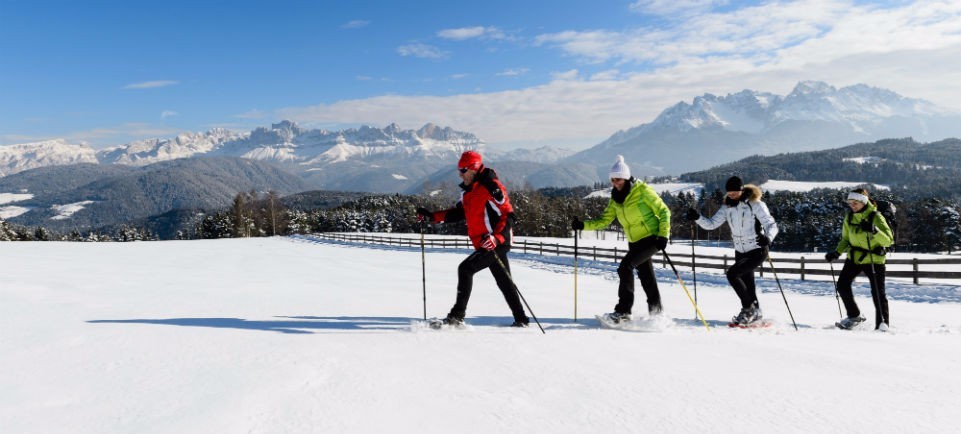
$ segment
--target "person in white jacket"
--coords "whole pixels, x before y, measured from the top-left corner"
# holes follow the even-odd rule
[[[757,297],[754,276],[755,269],[762,265],[768,254],[768,247],[778,233],[778,227],[766,204],[760,200],[762,194],[760,188],[752,184],[744,185],[740,177],[732,176],[726,183],[726,195],[724,205],[710,218],[704,217],[694,208],[688,209],[686,219],[693,221],[706,230],[716,229],[726,222],[730,228],[735,251],[735,261],[726,274],[728,280],[740,299],[742,308],[739,314],[732,319],[732,324],[747,325],[762,319],[762,314]]]

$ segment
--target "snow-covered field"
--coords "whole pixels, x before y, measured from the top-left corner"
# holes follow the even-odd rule
[[[839,312],[829,281],[803,282],[784,275],[781,280],[800,330],[795,332],[772,278],[760,279],[762,307],[775,326],[760,330],[732,330],[723,325],[737,311],[738,301],[721,276],[698,271],[698,301],[713,329],[705,330],[672,272],[656,269],[670,326],[653,334],[599,329],[592,315],[610,311],[616,301],[616,283],[611,265],[582,261],[578,273],[578,321],[574,321],[573,269],[569,264],[513,253],[511,269],[521,290],[547,331],[506,328],[510,315],[488,272],[478,273],[467,317],[472,330],[436,332],[410,326],[423,315],[421,251],[274,238],[268,239],[126,243],[3,242],[0,254],[4,278],[0,286],[0,425],[1,433],[486,433],[705,432],[853,433],[956,432],[961,380],[961,318],[958,301],[959,281],[919,287],[895,281],[890,284],[892,294],[932,291],[925,304],[895,297],[891,300],[892,332],[833,330]],[[444,316],[453,301],[457,267],[465,251],[428,250],[426,257],[427,316]],[[857,298],[870,320],[874,320],[869,297]],[[690,246],[675,245],[668,248],[676,257],[690,252]],[[690,270],[681,272],[691,290]],[[862,277],[857,294],[867,294]]]

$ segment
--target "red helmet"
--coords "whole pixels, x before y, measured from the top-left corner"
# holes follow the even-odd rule
[[[482,156],[478,152],[474,151],[465,151],[461,156],[458,162],[458,169],[465,169],[477,171],[482,167]]]

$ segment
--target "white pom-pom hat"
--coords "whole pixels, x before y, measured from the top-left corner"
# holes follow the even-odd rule
[[[629,166],[625,163],[623,155],[618,155],[617,160],[610,170],[610,178],[630,179],[631,175]]]

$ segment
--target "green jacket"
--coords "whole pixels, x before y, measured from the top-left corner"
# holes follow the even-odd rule
[[[634,242],[653,235],[669,238],[670,234],[670,210],[653,189],[643,181],[635,180],[623,203],[618,203],[611,199],[603,213],[600,217],[584,222],[584,230],[600,230],[606,228],[616,218],[623,228],[629,242]]]
[[[868,252],[879,246],[885,248],[893,245],[893,237],[891,229],[883,216],[878,212],[873,204],[866,204],[861,212],[853,213],[849,212],[845,218],[842,228],[842,237],[836,249],[838,253],[848,253],[848,257],[857,264],[870,264],[873,260],[873,264],[885,264],[885,256]],[[878,230],[877,234],[870,234],[862,230],[859,224],[873,214],[873,221]]]

